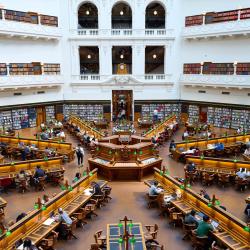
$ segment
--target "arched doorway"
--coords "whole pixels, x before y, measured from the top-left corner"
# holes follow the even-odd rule
[[[145,24],[145,28],[148,29],[165,29],[165,11],[164,7],[160,4],[156,2],[153,2],[148,5],[146,9]]]
[[[88,2],[81,5],[78,11],[78,29],[97,29],[98,27],[98,11],[97,7],[93,4],[89,2]]]
[[[115,4],[112,9],[112,29],[131,29],[132,27],[132,11],[129,5],[125,3],[121,2],[116,4]]]

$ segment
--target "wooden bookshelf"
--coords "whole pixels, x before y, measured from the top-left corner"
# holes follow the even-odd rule
[[[240,15],[240,19],[250,19],[250,8],[245,8],[247,9],[241,9],[240,12],[241,10]]]
[[[46,65],[45,63],[43,67],[44,71],[44,74],[49,75],[55,75],[60,74],[60,64],[50,64],[46,63]]]
[[[6,20],[21,22],[25,22],[34,24],[38,24],[38,14],[33,12],[25,12],[10,10],[4,10],[4,15]]]
[[[184,64],[183,73],[186,74],[200,74],[201,72],[201,64],[199,63],[193,63],[189,64]]]
[[[7,64],[5,63],[0,63],[0,75],[2,76],[3,75],[7,75]]]
[[[34,75],[33,70],[33,64],[31,63],[13,63],[9,64],[9,74],[12,75]]]
[[[238,10],[231,10],[233,11],[216,12],[214,12],[206,13],[205,18],[205,24],[208,24],[222,22],[236,21],[238,18]]]
[[[237,65],[236,74],[239,75],[250,75],[250,63],[238,63]]]
[[[224,75],[233,75],[234,73],[234,64],[232,63],[219,63],[205,62],[203,66],[203,74],[207,74]]]
[[[185,25],[186,27],[190,26],[201,25],[203,24],[203,15],[196,15],[194,16],[187,16],[185,19]]]
[[[58,27],[58,17],[54,16],[42,15],[40,15],[40,22],[42,25],[53,26]]]

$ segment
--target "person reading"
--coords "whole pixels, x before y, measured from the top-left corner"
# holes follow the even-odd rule
[[[155,195],[157,195],[163,191],[162,189],[158,187],[158,183],[159,182],[155,181],[154,182],[151,186],[149,190],[149,194],[150,196]]]

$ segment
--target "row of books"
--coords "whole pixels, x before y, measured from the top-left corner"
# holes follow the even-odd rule
[[[53,26],[58,27],[58,17],[54,16],[44,15],[33,12],[26,12],[11,10],[3,9],[2,11],[0,8],[0,19],[6,18],[4,19],[6,20],[20,22],[24,22],[34,24],[39,24],[39,15],[40,17],[40,24],[42,25]]]
[[[201,63],[187,63],[183,65],[183,73],[186,74],[200,74],[202,69],[202,74],[209,74],[228,75],[233,75],[236,67],[236,73],[238,75],[250,75],[250,63],[246,62],[245,63],[241,62],[237,63],[238,64],[234,67],[234,63],[220,63],[204,62],[203,67],[202,67]]]
[[[250,8],[245,8],[247,9],[240,9],[228,11],[218,12],[210,12],[205,14],[205,24],[209,24],[221,22],[226,22],[235,21],[239,19],[249,19],[250,17]],[[203,24],[203,14],[199,14],[201,15],[187,16],[185,19],[185,25],[186,27],[190,26],[201,25]]]
[[[48,75],[55,74],[60,74],[60,64],[49,64],[47,63],[43,65],[40,63],[11,63],[8,65],[5,63],[0,63],[0,75],[7,75],[8,73],[8,68],[9,70],[9,74],[12,75],[41,75],[43,69],[44,74],[50,74]]]

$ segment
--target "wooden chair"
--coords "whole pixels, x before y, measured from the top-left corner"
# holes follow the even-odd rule
[[[193,246],[195,250],[204,250],[207,243],[208,238],[207,236],[201,237],[197,236],[196,232],[197,231],[193,230],[191,236],[192,246]]]
[[[58,235],[59,234],[54,231],[52,231],[52,233],[46,238],[42,240],[40,245],[39,246],[40,248],[41,246],[43,250],[55,250],[55,248],[54,247],[57,241]]]
[[[165,204],[164,199],[164,193],[160,193],[157,198],[158,208],[159,206],[160,211],[159,216],[164,216],[168,211],[168,205]]]
[[[106,206],[105,197],[105,193],[98,195],[93,195],[93,199],[97,201],[97,207],[100,208],[104,206]]]
[[[182,225],[183,215],[181,212],[178,212],[173,209],[172,210],[169,215],[169,220],[170,220],[169,224],[174,226],[175,227],[179,225]]]
[[[0,208],[0,223],[4,221],[5,216],[4,209],[2,208]]]
[[[18,187],[20,192],[23,193],[28,190],[28,185],[26,179],[22,179],[22,181],[21,179],[18,185]]]
[[[155,225],[145,225],[146,230],[147,230],[144,236],[145,236],[145,240],[156,240],[157,238],[158,230],[159,228],[157,224],[153,224]]]
[[[230,181],[230,175],[228,174],[219,174],[218,177],[218,184],[222,186],[224,188]]]
[[[74,217],[77,219],[77,226],[79,226],[83,228],[83,226],[87,224],[87,222],[83,219],[86,219],[86,214],[87,214],[85,210],[83,209],[79,209],[78,212],[74,213],[73,216]]]
[[[101,247],[107,246],[106,245],[106,236],[102,235],[103,230],[102,232],[102,230],[98,231],[94,234],[95,243],[99,245]]]
[[[111,199],[112,201],[112,197],[110,196],[112,188],[108,186],[107,186],[102,189],[102,190],[105,196],[104,199],[107,204]]]
[[[192,233],[192,231],[196,229],[197,225],[195,224],[187,224],[183,221],[185,220],[182,221],[183,227],[184,233],[185,233],[182,239],[184,240],[189,239],[191,239]]]
[[[84,209],[86,213],[86,217],[89,217],[91,220],[93,214],[96,217],[99,215],[95,212],[97,208],[97,201],[93,199],[90,199],[90,200],[84,208],[81,209]]]
[[[238,177],[237,176],[235,180],[236,186],[236,188],[242,192],[243,191],[245,191],[246,187],[248,184],[248,180],[243,179]]]
[[[91,248],[88,250],[101,250],[103,249],[99,247],[99,244],[91,244]]]
[[[202,176],[202,184],[208,186],[209,186],[213,183],[215,176],[215,174],[211,174],[204,172]]]
[[[35,188],[36,190],[37,191],[42,191],[40,190],[44,191],[45,189],[45,176],[43,177],[39,177],[38,180],[38,184],[37,182]]]
[[[78,238],[74,235],[73,231],[76,230],[77,224],[77,219],[75,217],[71,217],[72,221],[72,224],[70,225],[63,223],[65,225],[67,233],[67,240],[73,239],[72,238],[76,239]]]
[[[146,196],[147,202],[147,207],[150,208],[154,207],[158,205],[158,200],[157,202],[158,195],[149,195],[147,192]]]

